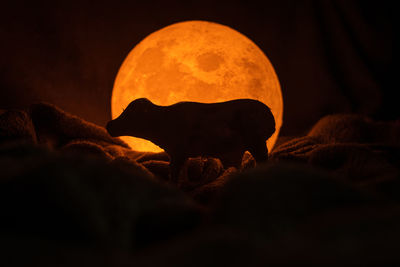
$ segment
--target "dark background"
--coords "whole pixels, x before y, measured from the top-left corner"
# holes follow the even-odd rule
[[[0,109],[13,108],[27,108],[32,102],[43,101],[52,103],[83,118],[103,126],[110,118],[110,98],[114,79],[124,58],[134,46],[150,33],[173,23],[186,20],[207,20],[230,26],[252,39],[269,57],[280,79],[284,100],[284,123],[281,134],[296,135],[304,133],[323,115],[341,112],[352,112],[366,114],[378,119],[388,120],[400,117],[395,94],[393,51],[395,38],[393,22],[394,10],[393,1],[365,1],[269,0],[254,2],[214,1],[197,1],[19,1],[1,2],[0,10]]]

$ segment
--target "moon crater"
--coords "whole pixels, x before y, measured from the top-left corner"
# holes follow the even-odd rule
[[[197,57],[197,61],[199,69],[204,70],[202,71],[208,72],[213,71],[219,68],[220,66],[224,61],[223,57],[222,57],[215,53],[211,52],[207,52],[207,53],[202,54]]]

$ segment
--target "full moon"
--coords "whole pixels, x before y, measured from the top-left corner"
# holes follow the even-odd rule
[[[157,105],[169,105],[183,101],[191,101],[207,103],[212,103],[244,98],[256,99],[269,106],[274,116],[276,124],[276,131],[267,141],[268,152],[272,150],[278,136],[282,122],[283,102],[279,81],[272,65],[269,60],[259,47],[247,37],[232,28],[217,23],[202,21],[186,21],[173,24],[150,34],[131,50],[119,70],[113,88],[111,103],[112,118],[117,118],[132,100],[139,98],[147,98]],[[163,150],[149,141],[132,137],[124,136],[120,137],[129,144],[132,149],[139,151],[149,151],[158,152]]]

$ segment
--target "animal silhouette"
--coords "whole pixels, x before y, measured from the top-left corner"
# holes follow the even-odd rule
[[[198,156],[219,158],[225,167],[234,166],[240,166],[244,151],[249,151],[257,162],[267,161],[268,157],[268,150],[265,142],[275,131],[275,120],[268,106],[259,101],[250,99],[240,99],[216,103],[181,102],[168,106],[162,106],[156,105],[146,98],[140,98],[131,102],[119,117],[107,123],[106,129],[112,137],[123,136],[133,136],[149,140],[163,149],[170,156],[170,172],[172,181],[177,182],[181,168],[188,158]]]

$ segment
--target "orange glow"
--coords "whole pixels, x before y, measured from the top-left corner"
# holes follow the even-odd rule
[[[229,27],[214,23],[203,21],[187,21],[170,25],[149,35],[132,50],[124,61],[119,71],[114,84],[111,103],[113,119],[119,116],[123,110],[132,100],[143,97],[150,99],[154,103],[160,105],[169,105],[182,101],[192,101],[208,103],[225,101],[234,99],[245,98],[257,99],[270,107],[276,122],[276,131],[268,141],[267,145],[270,152],[275,143],[282,123],[283,101],[279,82],[273,67],[268,59],[258,46],[245,36]],[[121,137],[136,151],[163,151],[159,147],[146,140],[130,137]]]

